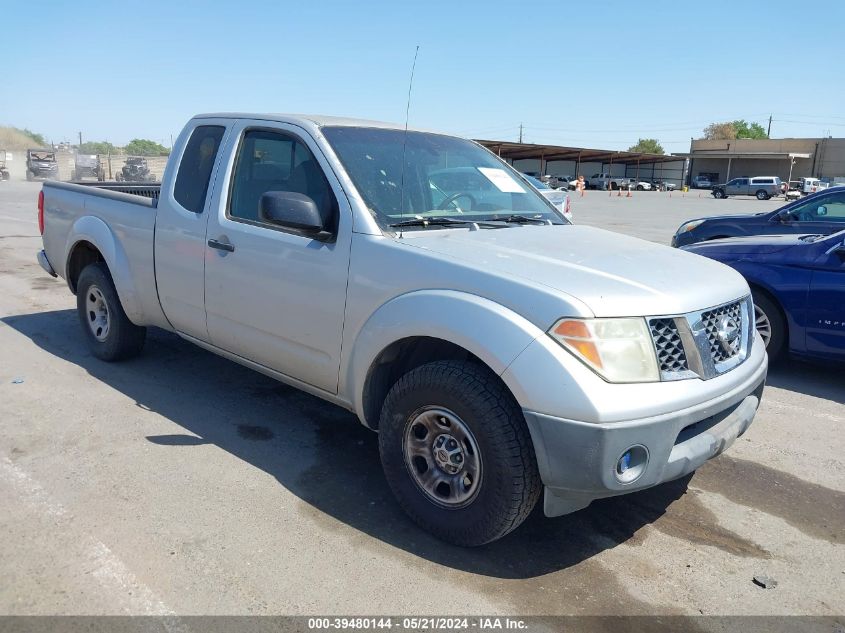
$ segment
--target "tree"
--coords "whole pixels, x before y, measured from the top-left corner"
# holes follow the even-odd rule
[[[764,139],[768,138],[765,128],[759,123],[749,123],[742,119],[729,122],[713,123],[704,129],[704,139],[711,140],[757,139]]]
[[[165,156],[169,155],[169,150],[160,144],[148,139],[133,139],[124,148],[125,153],[129,155],[144,156]]]
[[[724,122],[722,123],[714,123],[706,127],[703,131],[705,140],[732,140],[737,138],[737,132],[736,128],[732,122]]]
[[[768,138],[766,131],[760,123],[749,123],[744,120],[738,120],[733,122],[737,132],[736,138],[741,139],[745,138],[750,139],[764,139]]]
[[[101,141],[99,142],[86,142],[78,147],[78,152],[82,154],[112,154],[116,153],[116,147],[107,141]]]
[[[638,143],[628,148],[629,152],[645,153],[658,154],[664,154],[664,148],[659,144],[658,140],[649,138],[648,139],[638,138]]]

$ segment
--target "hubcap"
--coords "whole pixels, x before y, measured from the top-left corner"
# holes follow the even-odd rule
[[[88,325],[95,339],[102,342],[107,338],[109,331],[109,314],[108,305],[100,289],[96,286],[89,287],[86,299],[86,312]]]
[[[414,481],[429,499],[442,506],[456,508],[469,504],[476,496],[480,488],[482,471],[481,458],[475,438],[471,431],[457,415],[448,409],[436,407],[426,407],[414,413],[404,432],[403,449],[406,465]]]
[[[763,341],[766,348],[768,348],[772,333],[772,328],[770,320],[765,313],[756,305],[754,306],[755,314],[755,326]]]

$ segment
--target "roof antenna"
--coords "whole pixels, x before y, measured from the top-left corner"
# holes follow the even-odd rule
[[[419,49],[419,45],[417,45],[415,51],[410,78],[409,85],[406,109],[406,114],[403,141],[402,164],[400,184],[400,220],[404,220],[404,190],[405,168],[405,161],[407,140],[409,113],[411,94],[416,62]],[[399,238],[403,237],[403,230],[400,227]]]

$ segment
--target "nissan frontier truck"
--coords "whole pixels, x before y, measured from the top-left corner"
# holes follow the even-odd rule
[[[141,353],[148,327],[162,327],[204,348],[354,412],[364,425],[377,432],[383,472],[399,504],[416,523],[445,541],[470,547],[494,541],[519,526],[542,496],[546,516],[569,514],[600,498],[632,492],[685,476],[726,449],[752,424],[764,387],[768,358],[754,327],[754,310],[747,282],[731,268],[697,255],[591,227],[573,225],[514,169],[477,143],[452,136],[383,123],[327,117],[247,114],[206,114],[191,119],[177,139],[160,185],[44,183],[37,208],[44,247],[37,259],[48,274],[62,276],[75,296],[82,332],[94,357],[115,362]],[[492,185],[464,191],[443,183],[463,182],[468,168]]]

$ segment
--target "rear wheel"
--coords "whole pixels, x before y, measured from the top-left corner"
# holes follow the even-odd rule
[[[768,193],[764,190],[758,190],[756,193],[756,198],[759,200],[768,200],[770,197]]]
[[[500,538],[520,525],[532,510],[541,492],[541,485],[532,444],[522,412],[510,393],[490,369],[471,362],[439,361],[426,364],[407,373],[390,390],[381,413],[379,431],[379,448],[385,476],[400,505],[416,523],[442,540],[462,546],[478,546]]]
[[[713,189],[713,194],[714,198],[718,199],[722,199],[726,197],[724,191],[720,189],[715,189],[714,191]]]
[[[775,361],[783,354],[786,340],[786,329],[785,320],[779,307],[766,295],[759,291],[752,291],[755,316],[755,326],[763,341],[771,362]]]
[[[145,341],[146,328],[137,326],[130,321],[124,312],[109,272],[103,263],[93,263],[84,268],[77,283],[77,308],[81,326],[90,350],[95,357],[105,361],[116,361],[132,357],[140,353]]]

